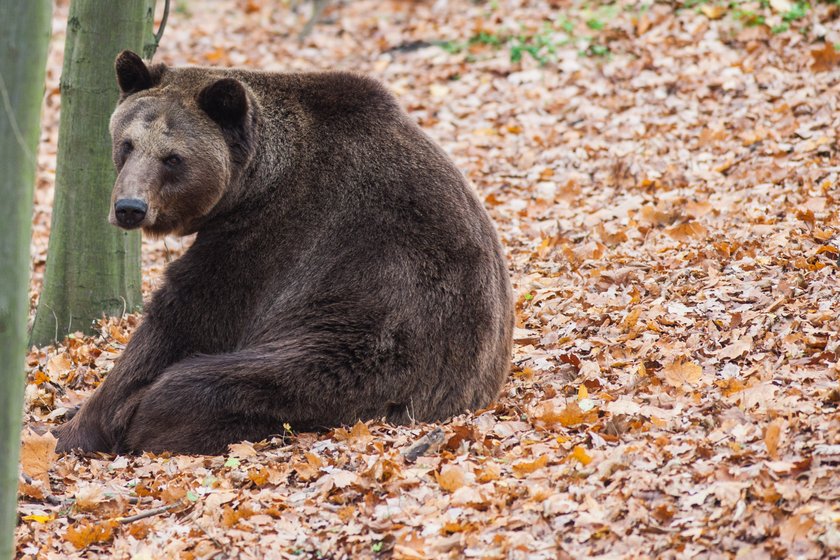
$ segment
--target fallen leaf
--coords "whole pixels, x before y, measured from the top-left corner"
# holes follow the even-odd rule
[[[516,476],[521,477],[534,472],[544,467],[548,464],[548,455],[543,455],[533,461],[527,461],[515,463],[512,466],[513,471]]]
[[[692,239],[703,239],[707,234],[707,229],[697,222],[686,222],[675,226],[666,230],[666,232],[669,236],[678,241],[688,241]]]
[[[247,506],[240,505],[237,509],[233,509],[230,505],[226,505],[223,510],[222,515],[222,525],[227,528],[233,528],[241,519],[248,519],[254,515],[255,513],[253,509]]]
[[[793,3],[789,0],[770,0],[769,3],[773,10],[779,13],[785,13],[790,12],[793,8]]]
[[[702,373],[702,367],[690,361],[686,361],[678,360],[663,369],[665,381],[670,385],[674,387],[680,388],[686,385],[694,385],[700,380]]]
[[[231,444],[228,447],[231,456],[240,459],[244,459],[254,457],[258,454],[252,443],[248,442],[243,442],[239,443]]]
[[[766,426],[764,434],[764,440],[769,456],[776,461],[779,458],[778,453],[779,444],[785,422],[782,418],[777,418]]]
[[[335,430],[333,436],[336,441],[359,441],[364,442],[369,440],[373,437],[367,426],[364,422],[358,421],[357,422],[350,431],[343,428],[339,428]]]
[[[574,447],[570,457],[578,461],[585,466],[592,462],[592,457],[588,455],[585,448],[579,445]]]
[[[73,363],[65,352],[52,357],[48,360],[46,368],[48,372],[53,379],[57,379],[68,372],[73,369]]]
[[[258,470],[250,470],[248,473],[248,477],[256,486],[261,487],[267,484],[269,480],[271,472],[265,467],[262,467]]]
[[[781,539],[787,543],[792,543],[801,540],[807,540],[810,529],[815,526],[815,522],[811,519],[803,515],[792,515],[783,522],[779,524],[779,535]]]
[[[751,351],[753,346],[753,339],[751,336],[745,335],[722,349],[718,354],[719,358],[727,359],[731,360],[739,357]]]
[[[726,14],[727,10],[726,6],[715,4],[703,4],[700,9],[704,15],[706,15],[709,19],[716,20],[722,18]]]
[[[840,52],[838,52],[832,42],[826,41],[821,49],[815,49],[811,50],[811,55],[813,59],[811,66],[811,70],[815,72],[824,72],[829,71],[840,65]]]
[[[75,506],[82,511],[94,511],[102,502],[106,500],[105,494],[102,488],[99,484],[91,483],[89,484],[81,484],[75,493]]]
[[[33,521],[39,523],[47,523],[53,520],[55,518],[49,515],[35,514],[32,514],[21,517],[22,520],[27,521]]]
[[[300,480],[303,481],[308,481],[318,477],[321,469],[324,465],[322,460],[318,456],[308,451],[304,456],[306,460],[292,464],[292,467]]]
[[[49,488],[49,477],[48,473],[57,456],[55,449],[57,441],[55,437],[48,431],[43,435],[39,435],[29,429],[23,437],[20,458],[21,470],[34,480],[38,480],[44,484],[46,488]]]
[[[86,520],[83,520],[76,524],[68,526],[65,537],[68,542],[78,549],[83,549],[95,543],[105,543],[109,541],[113,538],[114,528],[120,525],[114,521],[98,523],[93,523]]]
[[[558,423],[565,427],[569,427],[576,426],[582,423],[586,420],[586,415],[581,409],[577,401],[571,401],[561,412],[555,412],[552,403],[546,403],[536,418],[543,423],[550,424]]]
[[[439,473],[435,473],[435,477],[439,485],[445,490],[449,492],[454,492],[465,484],[466,478],[464,471],[460,467],[453,465],[444,465],[441,469]]]

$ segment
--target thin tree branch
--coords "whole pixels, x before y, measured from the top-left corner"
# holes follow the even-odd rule
[[[170,0],[165,0],[164,9],[161,22],[158,31],[155,35],[155,39],[156,47],[158,46],[165,30],[168,19],[169,12],[170,8]]]
[[[127,517],[116,517],[114,520],[122,524],[126,524],[146,518],[158,515],[185,505],[183,501],[179,500],[178,502],[152,509]]]

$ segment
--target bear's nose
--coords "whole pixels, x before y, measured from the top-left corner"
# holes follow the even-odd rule
[[[147,212],[148,208],[147,204],[143,201],[138,199],[121,199],[115,202],[115,214],[117,222],[121,227],[130,228],[139,224],[144,218]]]

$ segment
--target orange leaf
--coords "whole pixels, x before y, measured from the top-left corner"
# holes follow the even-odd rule
[[[818,248],[816,253],[817,255],[825,253],[829,253],[833,256],[840,254],[840,249],[831,245],[824,245]]]
[[[577,402],[573,401],[567,405],[567,407],[558,413],[554,411],[553,407],[550,403],[545,405],[541,413],[537,418],[538,420],[548,424],[559,423],[565,427],[571,427],[581,424],[586,419],[585,415],[579,406]]]
[[[584,447],[579,445],[574,447],[570,457],[580,462],[585,466],[589,464],[592,460],[592,457],[588,455]]]
[[[312,453],[305,453],[306,462],[300,462],[292,465],[292,467],[301,481],[308,481],[317,477],[323,464],[320,457]]]
[[[224,527],[231,528],[237,524],[240,519],[248,519],[256,513],[249,507],[245,506],[241,506],[236,510],[227,505],[224,508],[222,515],[222,524]]]
[[[339,428],[335,430],[333,436],[336,441],[342,441],[365,440],[372,438],[372,435],[366,424],[358,420],[351,430],[347,430],[343,428]]]
[[[727,397],[744,390],[747,388],[746,385],[739,380],[734,378],[729,378],[729,379],[717,381],[715,383],[721,390],[722,394]]]
[[[686,241],[690,239],[701,239],[705,237],[708,231],[698,222],[687,222],[675,226],[666,230],[666,233],[674,239],[678,241]]]
[[[782,419],[777,418],[765,427],[764,437],[764,441],[770,457],[776,461],[778,458],[778,449],[784,422]]]
[[[476,473],[476,480],[480,483],[485,483],[493,481],[500,479],[501,475],[500,469],[496,465],[488,463],[484,465],[482,469]]]
[[[112,338],[117,342],[121,344],[127,344],[128,338],[119,327],[115,325],[111,325],[109,329],[109,333]]]
[[[78,549],[82,549],[94,543],[104,543],[110,541],[113,536],[113,530],[119,523],[112,521],[101,523],[91,523],[84,520],[76,524],[68,527],[65,535],[65,539]]]
[[[248,477],[255,485],[259,487],[264,486],[268,482],[270,475],[269,469],[262,467],[259,471],[255,470],[249,471]]]
[[[811,70],[815,72],[823,72],[831,70],[840,63],[840,52],[837,51],[832,43],[827,41],[824,45],[822,49],[816,49],[811,51],[811,55],[813,59],[811,66]]]
[[[669,385],[679,388],[686,384],[691,385],[695,384],[700,380],[702,373],[702,368],[696,363],[678,360],[663,369],[665,380]]]
[[[446,465],[441,468],[440,473],[435,473],[436,479],[441,488],[449,492],[453,492],[464,485],[466,482],[465,474],[461,468],[453,465]]]
[[[511,465],[516,476],[522,477],[544,467],[548,464],[548,456],[544,455],[531,462],[522,462]]]
[[[253,0],[249,0],[246,4],[244,10],[246,14],[250,14],[261,10],[261,4]]]
[[[223,48],[220,47],[204,55],[206,59],[210,62],[218,62],[225,58],[226,54]]]

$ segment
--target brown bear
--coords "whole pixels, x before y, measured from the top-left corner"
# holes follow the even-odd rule
[[[57,429],[58,449],[114,452],[165,451],[216,454],[243,438],[254,441],[282,432],[284,422],[299,431],[320,430],[373,418],[395,423],[439,420],[487,405],[497,396],[510,368],[513,319],[512,293],[505,260],[490,218],[452,161],[411,119],[382,85],[370,78],[343,72],[289,74],[233,69],[147,67],[135,53],[121,52],[115,63],[121,98],[110,122],[117,175],[109,221],[124,229],[140,228],[150,235],[198,233],[190,249],[166,269],[165,282],[148,303],[143,319],[111,373],[76,415]]]

